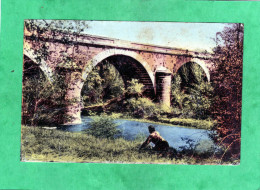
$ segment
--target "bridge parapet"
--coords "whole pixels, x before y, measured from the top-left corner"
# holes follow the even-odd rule
[[[182,55],[195,58],[206,59],[212,59],[213,55],[209,53],[192,51],[185,49],[155,45],[138,43],[129,41],[112,38],[104,37],[93,35],[85,34],[67,33],[60,31],[54,30],[56,31],[49,30],[43,33],[39,34],[35,31],[30,31],[25,27],[25,37],[29,38],[33,36],[39,38],[44,41],[54,42],[67,43],[73,45],[97,46],[102,46],[108,48],[126,49],[130,50],[146,52],[158,53],[168,55]]]

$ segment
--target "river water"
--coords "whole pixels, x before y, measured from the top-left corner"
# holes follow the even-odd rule
[[[175,126],[164,125],[154,124],[146,122],[135,121],[120,119],[114,121],[118,124],[118,128],[122,131],[122,136],[127,140],[133,140],[139,136],[149,136],[148,126],[152,124],[162,137],[167,140],[170,146],[178,150],[186,149],[190,147],[194,148],[197,145],[203,142],[209,149],[212,145],[214,146],[213,142],[210,137],[211,131],[206,130],[202,129],[194,129]],[[89,127],[89,123],[92,119],[87,116],[82,116],[82,124],[78,125],[71,126],[67,126],[61,130],[73,132],[79,132],[84,130]]]

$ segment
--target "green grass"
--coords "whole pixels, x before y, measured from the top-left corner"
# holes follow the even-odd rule
[[[218,160],[210,159],[197,159],[192,157],[184,156],[180,159],[164,157],[153,151],[144,150],[140,152],[138,150],[143,140],[127,141],[121,138],[113,140],[111,139],[100,139],[84,133],[74,133],[55,130],[41,128],[39,127],[32,127],[22,126],[21,153],[21,161],[33,161],[56,162],[100,162],[123,163],[155,163],[178,164],[219,164]]]
[[[202,129],[211,130],[214,128],[217,123],[216,121],[212,120],[201,120],[189,118],[171,118],[161,117],[156,120],[157,121],[153,120],[144,118],[135,118],[132,116],[122,114],[114,112],[107,116],[113,119],[122,119],[127,120],[144,122],[156,124],[161,125],[167,125],[171,126],[174,125],[179,127],[190,128]]]
[[[173,125],[177,125],[182,126],[196,128],[201,129],[205,129],[209,130],[213,129],[216,124],[216,121],[210,120],[200,120],[188,118],[171,118],[173,119],[165,118],[161,118],[158,120],[164,123],[169,123]]]

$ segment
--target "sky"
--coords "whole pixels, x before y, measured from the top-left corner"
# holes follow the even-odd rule
[[[149,22],[115,21],[78,21],[76,22],[68,20],[48,20],[43,21],[38,19],[36,22],[44,25],[46,21],[49,23],[54,22],[53,26],[57,25],[62,28],[63,27],[73,26],[76,29],[77,23],[81,22],[80,27],[85,29],[82,33],[125,40],[133,42],[155,45],[176,48],[186,49],[194,51],[205,51],[212,52],[212,50],[215,46],[214,40],[217,32],[221,32],[228,24],[222,23],[198,23],[164,22]]]
[[[87,23],[88,27],[83,33],[125,40],[135,42],[156,45],[177,48],[187,49],[195,51],[205,51],[212,52],[212,49],[215,45],[215,41],[211,38],[215,38],[217,32],[221,32],[227,24],[221,23],[191,23],[169,22],[134,22],[112,21],[89,21],[85,23]]]

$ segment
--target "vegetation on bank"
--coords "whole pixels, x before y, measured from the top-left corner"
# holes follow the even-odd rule
[[[244,25],[240,23],[234,24],[229,24],[229,26],[224,28],[222,32],[216,34],[216,47],[213,52],[216,54],[216,58],[214,61],[217,66],[215,70],[212,74],[212,84],[214,88],[213,96],[215,97],[214,105],[211,110],[212,118],[216,120],[218,124],[217,129],[216,127],[219,137],[216,141],[225,145],[228,150],[227,150],[233,157],[240,158],[241,132],[241,117],[242,95],[242,78],[243,56]]]
[[[45,129],[40,127],[34,127],[22,126],[21,161],[33,161],[56,162],[101,162],[124,163],[154,163],[177,164],[231,164],[231,162],[221,162],[221,160],[211,157],[198,157],[194,155],[186,154],[177,155],[171,154],[166,155],[150,150],[145,150],[139,151],[139,148],[144,139],[143,137],[137,139],[133,141],[128,141],[121,138],[114,139],[104,138],[99,138],[88,134],[80,133],[74,133],[56,130]]]
[[[195,128],[199,129],[203,129],[212,130],[216,125],[217,124],[216,121],[212,120],[200,120],[188,118],[174,118],[170,119],[166,118],[161,118],[157,121],[159,121],[163,123],[169,123],[169,124],[181,126]]]
[[[156,124],[159,125],[165,125],[183,127],[188,128],[192,128],[201,129],[212,130],[216,128],[217,122],[213,120],[207,119],[209,120],[200,120],[188,118],[174,118],[170,119],[166,117],[164,117],[156,118],[156,120],[151,118],[137,118],[133,117],[130,115],[126,115],[121,113],[117,113],[113,112],[113,113],[102,114],[102,116],[105,116],[110,118],[111,119],[121,119],[135,121],[150,123]],[[98,114],[92,112],[89,116],[94,118],[99,116],[98,115]]]

